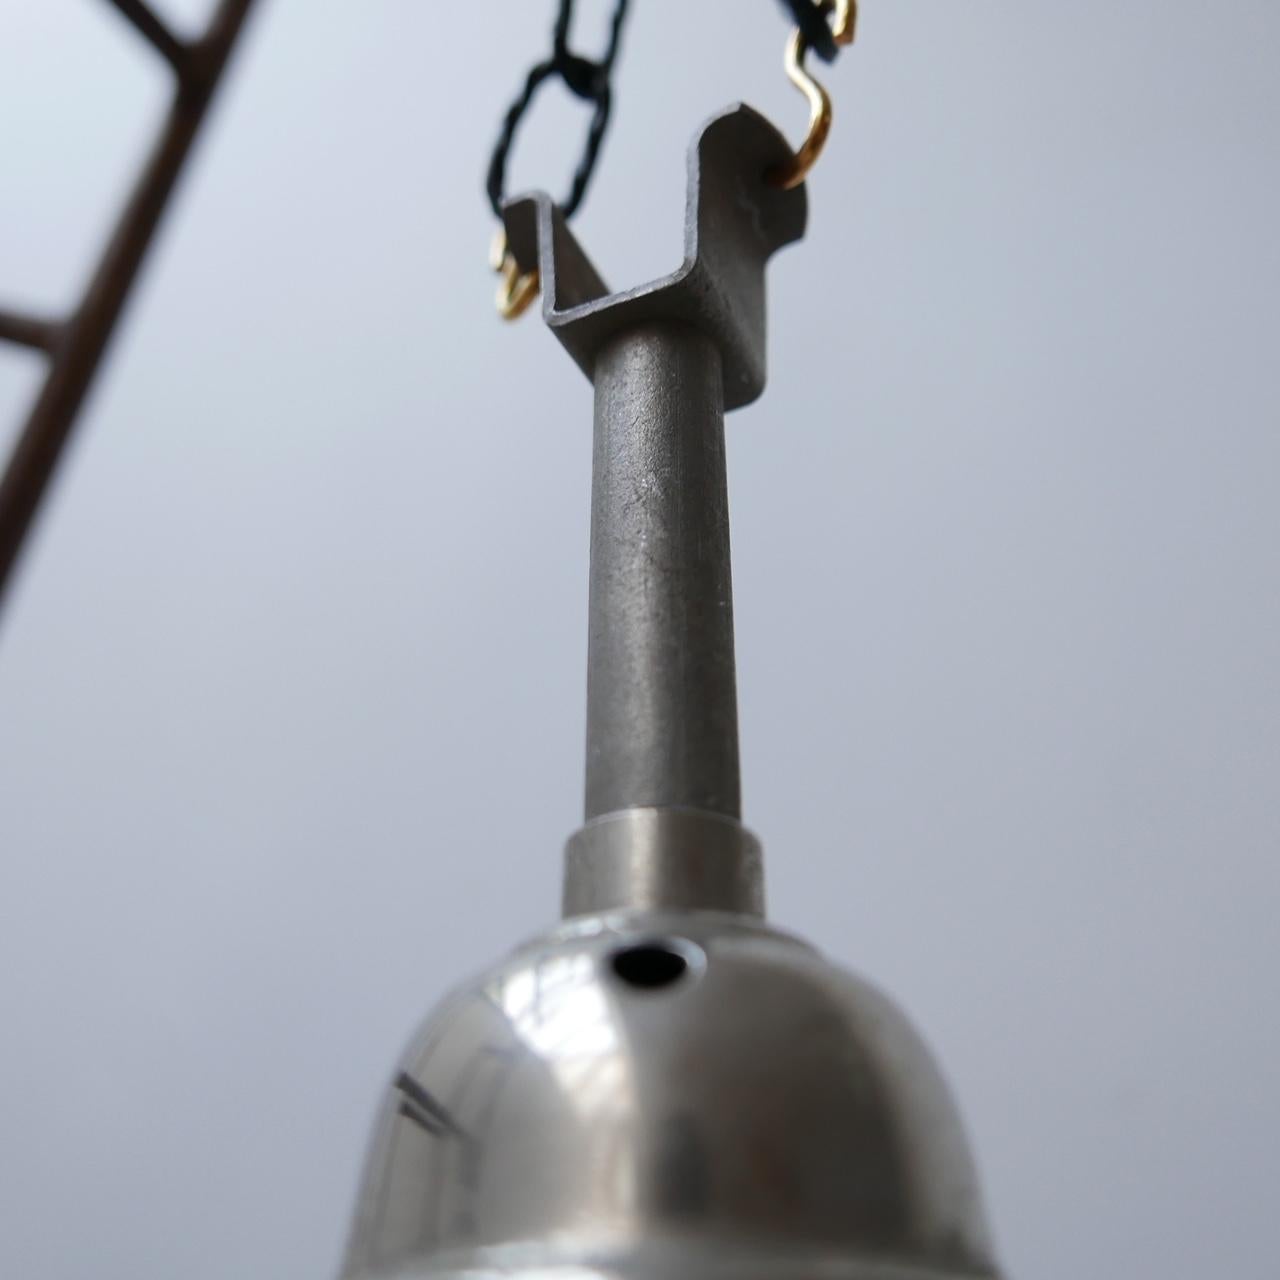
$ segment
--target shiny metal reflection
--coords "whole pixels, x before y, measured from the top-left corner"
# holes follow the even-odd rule
[[[384,1104],[360,1199],[345,1277],[496,1275],[881,1277],[988,1276],[995,1272],[974,1171],[954,1108],[931,1057],[901,1015],[873,987],[832,967],[808,946],[757,921],[709,912],[642,913],[583,917],[520,949],[498,967],[450,997],[413,1043]],[[666,981],[636,984],[619,975],[615,959],[635,947],[670,948],[686,962]]]

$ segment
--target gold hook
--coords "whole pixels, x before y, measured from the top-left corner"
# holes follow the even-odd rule
[[[522,274],[514,255],[509,251],[505,230],[501,225],[495,233],[490,248],[490,267],[503,278],[495,296],[495,303],[501,317],[506,320],[514,320],[523,314],[537,297],[540,290],[540,278],[537,269]]]
[[[832,29],[832,36],[837,45],[846,46],[852,44],[856,35],[857,11],[857,0],[835,0],[835,18]]]
[[[773,185],[788,191],[802,183],[820,156],[829,135],[833,115],[831,99],[825,88],[805,68],[804,59],[809,47],[798,27],[788,39],[784,57],[784,65],[788,78],[802,92],[809,104],[810,114],[806,137],[789,161],[769,169],[766,177]],[[822,9],[836,11],[831,34],[838,45],[847,45],[853,42],[856,32],[857,0],[823,0]]]

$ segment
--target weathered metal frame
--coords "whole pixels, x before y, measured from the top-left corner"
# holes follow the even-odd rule
[[[94,377],[254,0],[220,0],[202,35],[190,40],[180,38],[144,0],[107,0],[170,67],[176,84],[172,104],[77,307],[60,320],[0,309],[0,340],[35,350],[48,357],[49,368],[0,479],[0,605],[25,540],[71,434],[78,413]]]

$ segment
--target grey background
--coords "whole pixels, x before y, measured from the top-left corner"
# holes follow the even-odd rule
[[[839,112],[829,152],[811,183],[811,236],[771,267],[771,388],[729,423],[746,809],[767,847],[772,914],[900,998],[940,1054],[974,1138],[1004,1260],[1023,1279],[1274,1277],[1280,1129],[1276,981],[1280,835],[1280,582],[1277,577],[1280,13],[1273,2],[871,3],[857,45],[830,76]],[[480,177],[496,122],[526,65],[546,47],[551,4],[264,0],[85,416],[0,626],[0,1275],[38,1280],[325,1276],[335,1270],[376,1096],[416,1020],[447,986],[554,915],[560,843],[579,817],[583,696],[590,388],[534,317],[505,328],[492,317]],[[79,0],[0,0],[0,278],[6,299],[54,308],[73,297],[165,96],[165,83],[106,7]],[[742,96],[798,135],[804,112],[778,70],[784,26],[772,0],[637,0],[621,73],[616,127],[578,231],[615,285],[666,271],[679,255],[684,146],[702,116]],[[520,146],[515,183],[563,189],[586,117],[552,91]],[[34,363],[0,351],[0,422],[15,424],[35,382]],[[594,43],[604,5],[583,2],[581,44]],[[193,21],[208,0],[164,6]]]

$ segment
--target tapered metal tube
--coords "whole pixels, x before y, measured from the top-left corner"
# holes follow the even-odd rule
[[[589,624],[586,819],[634,806],[694,808],[736,819],[741,815],[721,358],[714,342],[692,329],[666,321],[629,330],[607,343],[596,358]]]

